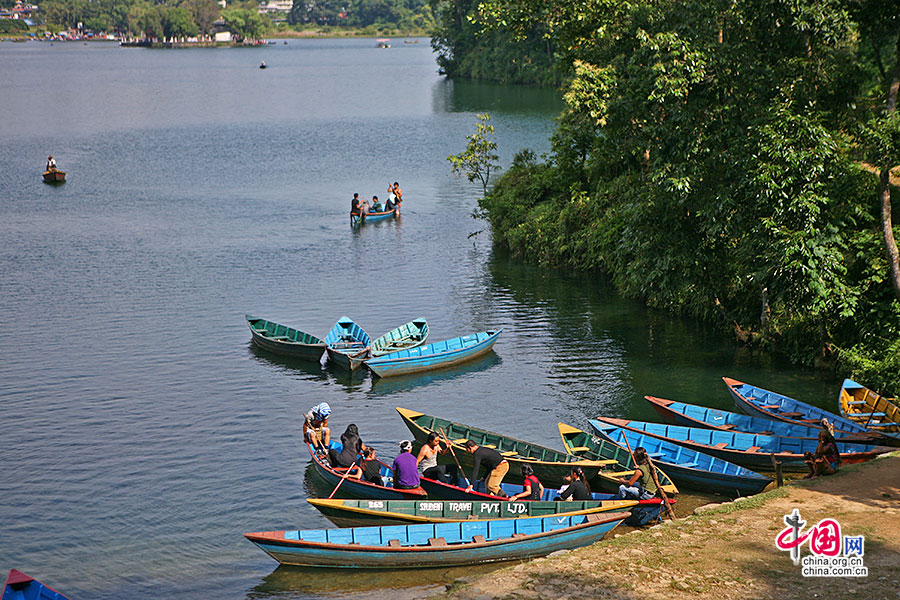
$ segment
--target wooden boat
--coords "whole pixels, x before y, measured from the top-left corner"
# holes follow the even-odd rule
[[[835,430],[835,437],[844,437],[849,433],[855,437],[869,437],[873,443],[900,445],[900,434],[873,431],[856,422],[836,414],[800,401],[729,378],[723,378],[736,407],[747,414],[799,425],[819,426],[822,418],[827,418]]]
[[[602,439],[598,440],[587,433],[571,426],[559,422],[559,431],[568,452],[589,458],[600,456],[603,444],[610,444],[623,448],[627,447],[626,439],[632,448],[644,447],[657,468],[658,476],[666,475],[679,486],[734,497],[755,494],[762,491],[772,480],[749,469],[686,447],[655,438],[621,429],[600,432]]]
[[[900,433],[900,399],[886,398],[849,379],[844,379],[839,396],[839,404],[842,416],[859,424],[866,428],[888,433]]]
[[[383,524],[438,523],[459,521],[547,516],[562,516],[628,510],[639,504],[637,500],[545,501],[510,501],[485,495],[487,498],[463,500],[386,500],[326,499],[310,498],[306,500],[338,526],[353,526]]]
[[[363,224],[379,222],[393,218],[399,214],[399,207],[396,207],[390,211],[374,212],[365,212],[362,218],[351,216],[351,224],[355,227]]]
[[[327,457],[318,455],[312,446],[307,442],[307,447],[313,460],[314,467],[317,473],[324,481],[333,486],[337,486],[340,481],[344,479],[337,493],[342,497],[368,498],[385,500],[418,499],[426,497],[426,491],[421,487],[409,489],[397,489],[388,485],[392,480],[393,473],[391,468],[382,462],[381,473],[385,485],[380,485],[361,479],[344,478],[348,468],[335,468],[330,465]],[[329,447],[341,452],[342,444],[334,440],[330,440]]]
[[[505,480],[516,483],[522,483],[520,471],[522,465],[527,464],[533,468],[534,473],[545,487],[558,488],[565,484],[564,476],[569,474],[574,466],[581,467],[593,489],[611,489],[613,482],[618,489],[618,478],[632,475],[633,469],[623,468],[624,456],[599,460],[589,460],[573,456],[566,453],[499,434],[398,407],[398,411],[419,444],[425,444],[429,433],[433,431],[440,435],[442,430],[450,440],[457,458],[464,468],[471,469],[473,462],[472,454],[466,450],[463,444],[470,439],[479,445],[497,449],[509,463],[509,470]],[[677,493],[677,488],[669,484],[664,487],[668,493]],[[445,455],[441,461],[450,460]]]
[[[815,452],[817,445],[815,440],[771,436],[679,426],[620,419],[604,418],[590,421],[592,427],[600,436],[611,436],[617,428],[645,435],[680,445],[753,469],[773,470],[772,456],[781,461],[783,470],[807,472],[808,468],[804,460],[805,451]],[[869,445],[848,445],[838,443],[838,449],[845,464],[864,462],[892,449]]]
[[[481,332],[389,353],[366,361],[366,365],[379,377],[389,377],[450,367],[473,359],[490,351],[503,329]]]
[[[244,315],[252,335],[252,341],[259,347],[267,351],[287,356],[308,360],[319,361],[327,348],[325,342],[316,337],[301,331],[286,326],[249,315]]]
[[[369,335],[358,325],[345,316],[340,318],[325,339],[327,353],[330,361],[339,366],[351,371],[355,370],[364,364],[365,359],[369,357],[370,345],[371,341]]]
[[[0,600],[69,600],[68,597],[20,571],[16,569],[11,569],[5,582]]]
[[[48,170],[43,173],[43,181],[47,183],[61,183],[65,181],[66,173],[62,171],[56,170]]]
[[[421,317],[394,329],[374,340],[371,345],[371,353],[373,357],[381,356],[389,353],[422,345],[426,340],[428,333],[428,328],[427,321]]]
[[[519,560],[541,556],[560,550],[576,548],[596,543],[626,518],[628,513],[601,513],[569,516],[540,517],[413,525],[248,533],[244,536],[282,564],[319,567],[385,569],[463,566],[502,561]]]

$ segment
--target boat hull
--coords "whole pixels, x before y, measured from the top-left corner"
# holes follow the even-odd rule
[[[849,379],[845,379],[842,385],[839,397],[839,406],[843,417],[861,425],[867,429],[874,430],[887,434],[895,434],[900,433],[900,406],[897,399],[884,397]]]
[[[43,181],[47,183],[61,183],[65,182],[66,173],[61,171],[47,171],[43,173]]]
[[[16,569],[11,569],[0,594],[0,600],[69,600],[68,597],[20,571]]]
[[[327,459],[316,454],[311,445],[307,442],[307,447],[312,459],[317,475],[334,489],[339,483],[341,484],[336,493],[340,498],[354,498],[390,500],[410,500],[421,499],[426,496],[425,490],[420,487],[409,489],[400,489],[379,485],[366,481],[343,477],[343,472],[338,472],[327,463]],[[329,446],[340,451],[340,444],[332,440]],[[382,472],[391,470],[387,466],[382,464]]]
[[[247,315],[246,320],[251,331],[252,341],[257,347],[272,353],[299,359],[319,362],[325,352],[326,344],[317,338],[298,330]],[[291,338],[299,340],[309,340],[311,342],[295,341]]]
[[[490,352],[503,329],[461,337],[401,352],[407,356],[396,357],[396,353],[390,353],[367,361],[366,364],[373,373],[382,378],[386,377],[399,376],[451,367],[471,360]],[[423,352],[417,355],[408,355],[412,352],[421,348],[426,349],[440,344],[453,342],[455,340],[461,340],[462,347],[439,352],[427,353]],[[473,343],[468,344],[466,338],[476,337]]]
[[[428,328],[427,321],[421,317],[390,331],[374,340],[371,345],[371,357],[377,357],[401,350],[412,348],[424,344],[428,335]]]
[[[326,349],[330,362],[336,366],[352,372],[362,366],[369,356],[371,340],[367,332],[347,317],[343,316],[339,320],[325,338]]]

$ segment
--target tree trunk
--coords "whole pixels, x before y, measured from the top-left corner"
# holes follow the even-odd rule
[[[893,289],[896,297],[900,301],[900,254],[894,237],[891,213],[890,165],[883,165],[880,172],[881,213],[883,234]],[[900,35],[898,35],[897,44],[896,60],[893,71],[887,96],[886,109],[886,115],[890,116],[896,112],[897,106],[898,89],[900,89]]]

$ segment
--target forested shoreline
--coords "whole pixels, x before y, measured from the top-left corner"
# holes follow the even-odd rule
[[[800,363],[830,367],[886,394],[900,395],[900,275],[892,216],[890,169],[900,165],[900,119],[896,107],[900,76],[900,5],[886,0],[742,0],[728,4],[710,0],[692,2],[495,0],[476,4],[461,0],[444,4],[434,44],[449,75],[479,77],[471,66],[488,58],[478,46],[494,36],[509,36],[535,53],[537,40],[551,48],[554,78],[563,79],[567,105],[552,140],[552,152],[542,158],[524,150],[480,203],[498,244],[527,260],[546,265],[606,272],[621,293],[661,308],[722,324],[744,341],[770,349]],[[508,61],[497,65],[498,80],[512,79]],[[546,83],[548,77],[528,74],[517,82]],[[461,34],[466,29],[478,35],[467,43]]]

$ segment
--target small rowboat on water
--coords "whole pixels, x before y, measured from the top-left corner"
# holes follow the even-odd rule
[[[368,212],[364,214],[362,218],[360,218],[354,215],[351,215],[351,225],[356,226],[368,223],[373,223],[386,220],[393,218],[399,214],[399,208],[394,208],[393,210],[380,212]]]
[[[419,318],[394,329],[374,340],[371,345],[371,353],[373,357],[378,357],[396,351],[410,348],[421,345],[425,342],[428,334],[428,328],[427,321],[423,318]]]
[[[457,458],[465,469],[474,466],[472,454],[465,449],[464,443],[470,439],[480,446],[496,449],[509,463],[509,470],[505,480],[517,483],[522,483],[521,466],[527,464],[533,468],[534,473],[545,487],[558,488],[565,484],[564,478],[576,466],[580,467],[593,488],[604,489],[603,480],[615,480],[618,487],[617,478],[629,476],[634,472],[630,469],[622,470],[620,465],[624,458],[617,459],[589,460],[570,455],[566,453],[500,434],[398,407],[398,411],[418,444],[424,444],[432,431],[440,435],[442,429],[450,441]],[[666,486],[666,492],[677,493],[677,488]],[[442,455],[441,462],[447,462],[449,458]]]
[[[839,398],[840,411],[843,416],[869,429],[876,429],[881,432],[894,433],[900,432],[900,399],[886,398],[849,379],[845,379],[842,385]]]
[[[560,423],[558,427],[567,451],[590,458],[598,456],[597,445],[605,443],[625,447],[629,444],[631,448],[644,447],[657,469],[658,474],[664,473],[679,486],[733,497],[755,494],[762,491],[773,480],[749,469],[689,448],[645,435],[631,432],[623,429],[603,431],[599,440],[576,428]]]
[[[473,359],[490,351],[503,329],[497,329],[473,334],[384,354],[366,361],[366,365],[379,377],[386,377],[402,375],[450,367]]]
[[[325,338],[329,360],[335,364],[348,370],[352,371],[363,365],[365,360],[369,355],[371,341],[368,333],[346,316],[342,316]]]
[[[638,421],[607,418],[590,420],[591,427],[602,437],[612,436],[617,428],[667,441],[753,469],[773,470],[772,456],[780,460],[785,471],[808,471],[803,455],[808,451],[815,453],[817,445],[816,440],[760,435],[700,428],[695,428]],[[850,445],[838,443],[838,449],[845,464],[864,462],[892,449],[869,445]]]
[[[589,545],[600,540],[627,517],[629,513],[602,513],[570,516],[541,517],[395,526],[248,533],[244,536],[282,564],[319,567],[388,569],[460,566],[531,558]]]
[[[43,173],[43,178],[44,182],[49,183],[61,183],[65,181],[66,173],[62,171],[54,170],[48,170]]]
[[[68,600],[68,597],[20,571],[16,569],[11,569],[5,582],[0,600]]]
[[[251,331],[253,342],[262,349],[279,354],[309,360],[319,361],[325,351],[326,346],[325,342],[316,337],[301,331],[286,326],[249,315],[244,315]]]
[[[421,487],[409,489],[398,489],[388,485],[392,480],[393,473],[392,468],[381,462],[381,473],[384,485],[380,485],[365,480],[346,477],[348,468],[335,468],[330,465],[328,457],[318,455],[311,444],[307,443],[307,447],[313,460],[314,467],[318,475],[333,488],[343,481],[338,491],[339,495],[360,498],[366,498],[390,500],[413,499],[420,499],[426,496],[425,490]],[[328,448],[342,451],[342,445],[334,440],[330,440]]]

